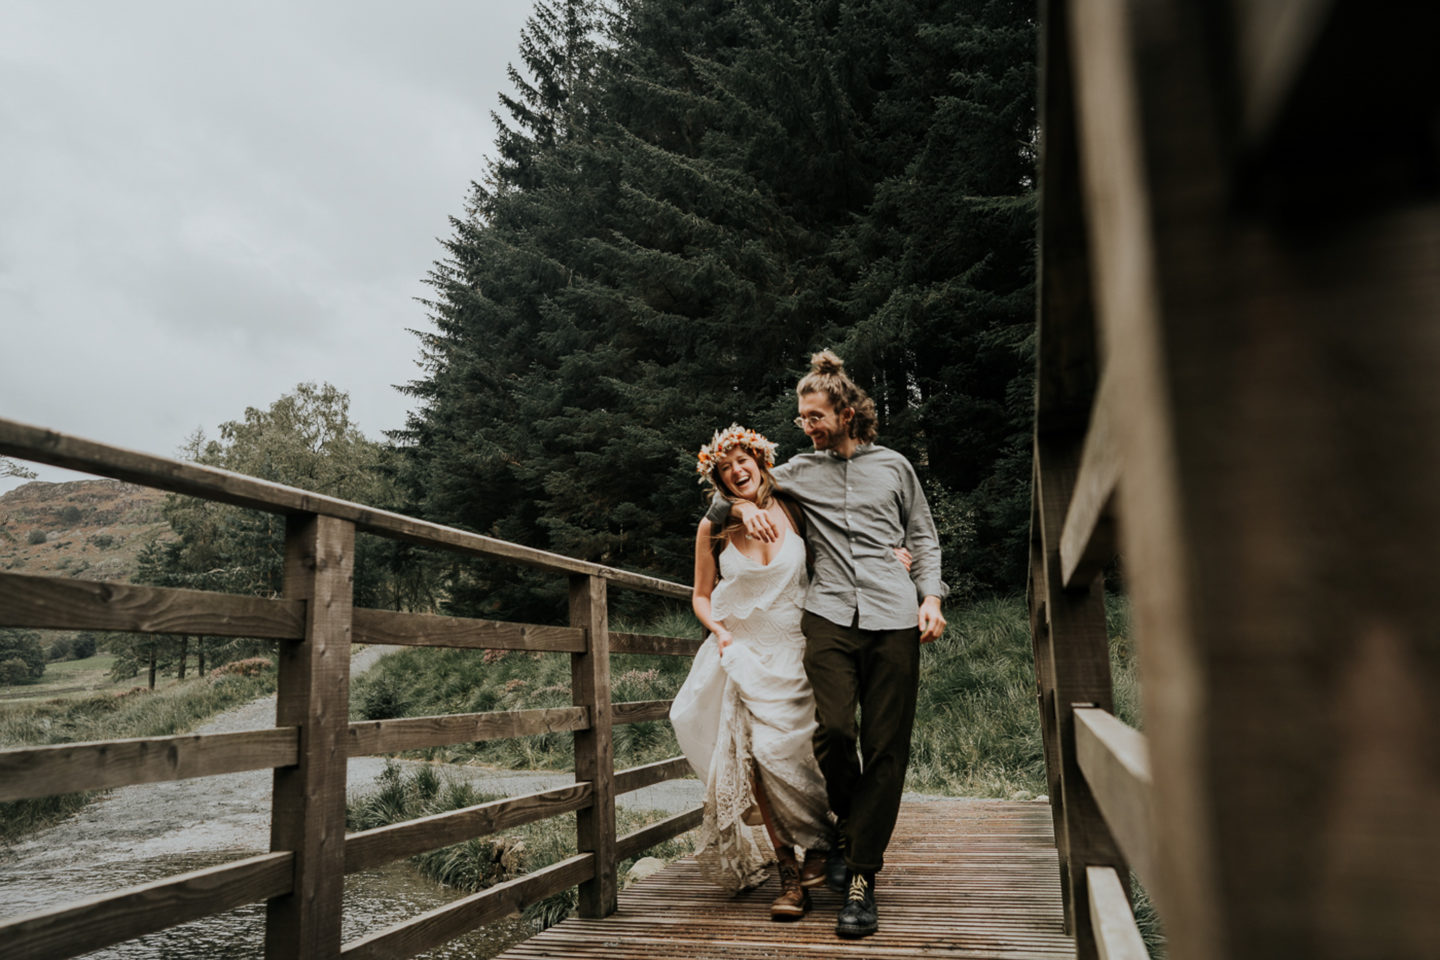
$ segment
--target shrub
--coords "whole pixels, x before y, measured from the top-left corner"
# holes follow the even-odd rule
[[[398,718],[406,715],[410,701],[399,680],[392,675],[387,674],[380,677],[374,682],[362,685],[354,692],[353,709],[362,720],[381,720]]]
[[[0,661],[0,685],[11,685],[23,682],[29,679],[30,673],[28,665],[21,659],[17,657]]]
[[[44,544],[48,538],[45,531],[38,529],[32,529],[27,536],[27,543],[31,545],[37,545]]]
[[[25,665],[26,675],[22,679],[37,679],[44,674],[46,663],[46,652],[39,634],[32,631],[9,628],[0,628],[0,661],[18,660]]]
[[[82,513],[75,505],[68,505],[62,509],[60,516],[61,520],[67,524],[73,525],[79,522],[82,518]]]
[[[97,648],[97,639],[94,634],[82,633],[75,637],[73,642],[72,655],[74,659],[79,660],[87,659],[95,655]]]
[[[239,676],[252,677],[273,670],[274,666],[268,658],[262,657],[254,657],[232,661],[210,671],[209,678],[220,678],[226,676]]]
[[[114,545],[114,539],[111,535],[105,534],[98,534],[88,538],[88,543],[96,547],[97,549],[104,550],[108,549]]]
[[[74,642],[72,638],[67,636],[61,636],[54,639],[48,648],[47,659],[52,662],[70,659],[74,657]]]

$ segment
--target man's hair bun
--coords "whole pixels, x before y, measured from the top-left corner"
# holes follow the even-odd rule
[[[811,358],[811,370],[812,374],[831,375],[844,375],[843,361],[833,352],[827,349],[816,353]]]

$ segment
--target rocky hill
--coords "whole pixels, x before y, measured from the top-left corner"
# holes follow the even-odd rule
[[[129,580],[136,569],[136,559],[144,546],[158,538],[169,538],[170,531],[160,512],[166,494],[149,488],[113,480],[87,480],[62,483],[30,482],[0,496],[0,570],[31,574],[54,574],[92,580]]]

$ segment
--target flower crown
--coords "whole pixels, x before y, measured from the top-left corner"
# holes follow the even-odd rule
[[[700,476],[697,482],[711,481],[714,468],[722,458],[737,446],[745,448],[768,469],[773,468],[776,445],[758,432],[733,423],[730,427],[715,433],[710,443],[701,447],[697,455],[696,471]]]

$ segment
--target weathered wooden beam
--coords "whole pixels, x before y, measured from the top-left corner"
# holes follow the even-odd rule
[[[611,716],[613,724],[624,724],[649,721],[667,720],[672,700],[653,700],[647,701],[611,702]]]
[[[6,956],[36,960],[57,960],[88,952],[131,938],[286,893],[291,889],[293,855],[284,852],[265,854],[116,891],[0,923],[0,938]]]
[[[1123,410],[1115,392],[1114,379],[1103,375],[1085,439],[1073,496],[1067,510],[1060,538],[1061,575],[1066,589],[1083,588],[1100,573],[1116,554],[1116,532],[1113,511],[1121,470],[1120,444]]]
[[[1055,726],[1059,747],[1059,784],[1064,822],[1063,839],[1057,837],[1064,882],[1068,889],[1067,920],[1076,939],[1078,957],[1087,960],[1094,956],[1093,934],[1090,929],[1085,884],[1085,867],[1104,864],[1125,870],[1123,859],[1077,763],[1073,704],[1086,703],[1113,709],[1113,702],[1103,586],[1096,578],[1084,590],[1067,590],[1062,587],[1058,539],[1079,463],[1079,440],[1052,435],[1035,441],[1047,606],[1049,614],[1049,676],[1054,685]]]
[[[350,834],[345,838],[345,873],[366,869],[418,853],[498,832],[528,823],[584,808],[591,800],[591,787],[587,782],[481,804]]]
[[[627,633],[612,633],[610,635],[612,654],[644,654],[694,656],[703,643],[703,639]]]
[[[266,957],[323,960],[339,955],[343,886],[348,694],[354,557],[354,525],[327,516],[303,515],[287,518],[284,588],[286,598],[305,602],[305,639],[281,647],[277,681],[277,725],[299,727],[299,763],[275,770],[271,822],[271,849],[294,852],[294,888],[267,903]]]
[[[555,708],[404,718],[376,721],[359,721],[348,724],[346,753],[351,757],[413,750],[459,743],[477,742],[557,732],[570,732],[585,729],[589,723],[587,709],[580,707]]]
[[[703,807],[695,807],[617,838],[617,858],[624,859],[632,857],[649,848],[671,839],[699,826],[703,820]]]
[[[574,652],[585,649],[585,637],[582,631],[573,628],[363,608],[354,610],[353,642],[422,646],[564,652]]]
[[[264,639],[299,639],[303,634],[304,604],[296,601],[262,598],[184,589],[143,586],[106,581],[90,581],[59,577],[0,573],[0,625],[46,629],[108,630],[163,634],[197,634]]]
[[[629,792],[664,781],[681,778],[691,775],[692,771],[688,760],[684,756],[680,756],[617,772],[615,776],[615,791],[617,795]]]
[[[1150,955],[1141,936],[1124,887],[1114,869],[1107,867],[1089,867],[1087,873],[1087,884],[1089,891],[1089,909],[1097,943],[1099,960],[1149,960]]]
[[[286,727],[233,733],[128,739],[0,750],[0,802],[79,791],[107,789],[142,783],[160,782],[292,765],[298,761],[297,728]]]
[[[580,885],[578,910],[582,917],[598,918],[610,915],[617,907],[618,893],[615,821],[614,749],[612,728],[610,651],[608,641],[606,581],[596,577],[575,575],[570,582],[570,624],[585,630],[590,643],[587,652],[572,654],[572,702],[588,709],[593,723],[574,734],[575,780],[591,782],[593,789],[592,805],[577,813],[577,845],[580,852],[594,854],[593,876]]]
[[[490,557],[561,573],[577,573],[597,576],[631,589],[681,599],[690,598],[689,587],[455,529],[296,488],[193,463],[144,454],[0,418],[0,454],[254,509],[286,515],[315,513],[353,522],[359,531],[484,557]]]
[[[1071,70],[1067,34],[1068,4],[1061,0],[1041,0],[1039,117],[1040,129],[1038,216],[1038,286],[1036,414],[1035,427],[1038,433],[1084,429],[1100,367],[1100,350],[1092,312],[1091,265],[1086,243],[1086,212],[1082,204],[1077,157],[1076,120],[1070,77]]]
[[[342,955],[347,960],[388,960],[413,956],[452,940],[486,923],[492,922],[554,894],[586,881],[594,872],[594,854],[582,853],[529,874],[452,902],[397,925],[345,944]]]
[[[1152,794],[1153,787],[1148,748],[1144,736],[1109,713],[1098,709],[1076,709],[1075,714],[1078,763],[1114,837],[1130,866],[1148,887],[1157,880]]]

